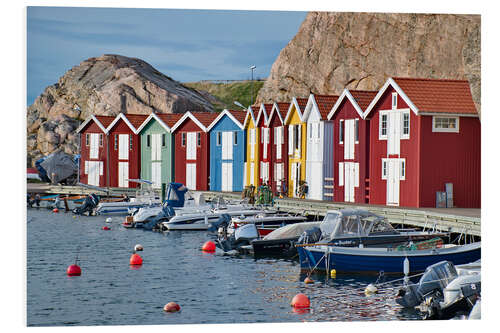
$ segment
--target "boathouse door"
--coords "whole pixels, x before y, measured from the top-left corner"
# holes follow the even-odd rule
[[[118,165],[118,186],[121,187],[128,187],[129,169],[129,163],[127,162],[119,162]]]
[[[152,159],[151,168],[151,180],[154,188],[161,188],[161,134],[152,134],[151,139],[152,137],[151,148],[151,161]]]
[[[87,161],[88,165],[88,185],[100,186],[99,182],[102,166],[101,168],[102,162],[98,161]]]
[[[119,134],[119,150],[118,159],[124,161],[122,160],[127,160],[127,162],[118,162],[118,187],[128,187],[129,169],[129,165],[128,161],[129,157],[129,153],[130,139],[128,134]]]
[[[401,164],[400,159],[396,158],[390,159],[386,159],[387,167],[386,165],[387,171],[387,205],[399,206],[400,174],[400,166]]]
[[[349,162],[344,162],[344,202],[355,202],[355,187],[359,187],[359,163]]]
[[[192,190],[196,190],[196,163],[187,163],[186,166],[186,185],[188,189]]]
[[[232,191],[233,187],[232,180],[232,172],[233,166],[232,162],[222,162],[222,182],[221,187],[222,191],[228,191],[228,192]]]
[[[397,111],[392,111],[388,113],[389,121],[388,131],[387,150],[389,155],[394,154],[400,154],[400,149],[401,127],[401,112]]]

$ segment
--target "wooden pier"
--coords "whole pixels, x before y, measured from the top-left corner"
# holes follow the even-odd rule
[[[393,224],[400,225],[404,227],[419,227],[427,229],[435,229],[439,231],[449,231],[455,233],[463,233],[475,236],[481,236],[481,209],[455,208],[414,208],[394,207],[378,205],[351,205],[344,203],[288,198],[282,199],[275,199],[275,203],[274,207],[286,212],[303,214],[307,216],[316,216],[319,218],[325,215],[328,210],[335,210],[349,208],[355,208],[364,209],[379,215],[385,216]],[[71,195],[97,193],[97,194],[119,196],[125,194],[131,197],[135,196],[137,189],[121,188],[109,188],[109,192],[105,191],[98,191],[78,186],[68,186],[28,183],[27,190],[30,193],[65,194]],[[241,200],[241,193],[216,192],[204,191],[193,191],[203,193],[206,199],[210,200],[216,197],[222,197],[227,200]]]

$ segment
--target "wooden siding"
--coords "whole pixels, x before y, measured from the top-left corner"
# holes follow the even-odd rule
[[[305,139],[307,134],[306,129],[306,124],[302,122],[298,113],[297,112],[295,105],[293,105],[291,110],[291,114],[287,124],[287,130],[289,130],[290,125],[299,126],[301,134],[300,151],[296,149],[292,152],[288,151],[289,162],[288,165],[288,197],[295,197],[297,196],[294,190],[294,186],[292,174],[292,163],[300,163],[300,177],[296,182],[305,181],[306,175],[306,141]],[[298,184],[296,184],[298,189]],[[288,138],[290,141],[290,137]]]
[[[209,133],[210,139],[210,190],[215,191],[222,191],[222,162],[232,162],[232,191],[242,191],[243,189],[244,164],[246,148],[246,132],[239,127],[225,114],[211,129]],[[237,143],[235,146],[233,140],[233,156],[232,160],[223,160],[222,153],[222,145],[218,146],[217,143],[217,132],[234,132],[237,136]]]
[[[285,186],[288,188],[287,183],[288,177],[288,163],[289,159],[288,152],[288,126],[285,126],[281,121],[276,111],[272,113],[272,118],[269,125],[270,131],[270,147],[269,151],[271,156],[270,161],[269,167],[270,173],[270,182],[273,193],[276,193],[278,190],[277,183],[278,179],[275,179],[274,175],[275,165],[279,163],[283,165],[283,174],[286,182]],[[283,126],[283,136],[284,138],[281,149],[281,157],[279,160],[277,157],[277,147],[274,143],[274,128]]]
[[[173,166],[174,166],[173,160],[174,156],[173,151],[173,143],[174,145],[173,135],[164,128],[157,120],[153,118],[145,126],[140,132],[141,144],[141,179],[152,180],[152,134],[158,134],[165,135],[165,146],[161,146],[161,159],[156,161],[161,162],[161,183],[167,184],[173,181],[174,170]],[[150,147],[147,146],[147,136],[150,135]]]
[[[196,164],[196,190],[209,190],[209,155],[210,151],[208,134],[201,129],[192,119],[188,118],[176,128],[173,134],[175,143],[174,174],[175,181],[186,185],[186,150],[187,144],[182,147],[182,133],[193,132],[200,132],[201,145],[196,147],[196,161],[191,162]],[[187,140],[187,133],[186,135],[186,142]]]
[[[256,128],[255,124],[251,116],[249,114],[249,119],[247,123],[245,130],[245,135],[248,140],[245,140],[246,148],[246,157],[244,167],[246,166],[246,170],[245,174],[246,178],[243,184],[248,185],[253,184],[258,187],[259,183],[259,179],[260,165],[259,161],[260,135],[258,128]],[[254,156],[252,159],[251,152],[252,148],[251,137],[251,131],[256,129],[256,142],[254,150]],[[254,175],[252,180],[250,169],[251,171],[251,164],[255,165],[254,166]]]

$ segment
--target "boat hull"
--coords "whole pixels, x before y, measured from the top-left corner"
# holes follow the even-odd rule
[[[386,274],[394,274],[398,275],[403,274],[404,260],[408,258],[410,265],[410,274],[424,271],[427,267],[435,263],[445,260],[451,261],[454,265],[464,264],[477,260],[481,258],[481,242],[454,247],[423,250],[403,251],[393,251],[383,248],[356,248],[329,246],[298,246],[297,249],[302,270],[308,271],[315,267],[315,270],[322,271],[329,269],[335,269],[337,273],[349,273],[378,274],[382,271]],[[328,252],[328,256],[324,255]]]

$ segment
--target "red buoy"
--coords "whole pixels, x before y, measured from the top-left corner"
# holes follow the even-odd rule
[[[102,230],[111,230],[109,227],[105,226],[104,227],[103,225]]]
[[[59,212],[58,208],[54,208],[53,211],[54,213],[58,213]]]
[[[180,311],[180,307],[177,303],[173,302],[170,302],[166,304],[163,309],[164,309],[165,312],[176,312]]]
[[[80,276],[81,274],[81,269],[78,265],[74,264],[69,266],[68,265],[67,271],[67,275],[70,276]]]
[[[310,303],[309,299],[305,294],[299,293],[292,299],[291,306],[293,306],[295,308],[306,308],[310,307]]]
[[[314,283],[314,280],[309,277],[306,277],[304,281],[305,285],[306,284]]]
[[[203,251],[208,252],[215,252],[216,247],[214,242],[212,241],[208,241],[206,242],[205,242],[202,248]]]
[[[130,265],[142,265],[142,259],[139,255],[134,253],[130,258]]]

